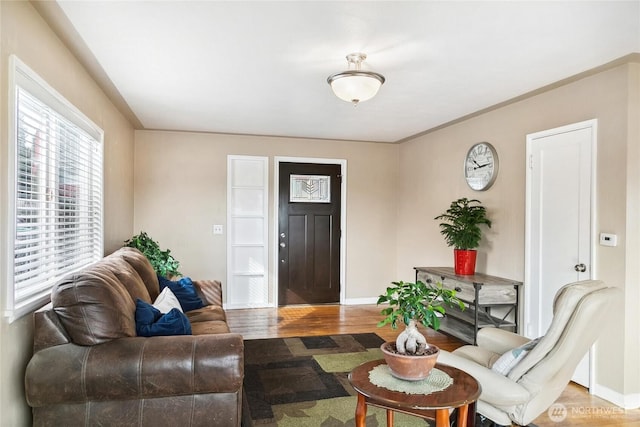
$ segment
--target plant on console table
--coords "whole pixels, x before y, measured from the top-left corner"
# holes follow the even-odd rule
[[[481,205],[481,201],[474,199],[460,198],[452,202],[449,208],[446,212],[434,218],[437,220],[444,220],[439,225],[441,229],[441,234],[445,236],[445,240],[448,246],[454,246],[455,273],[462,275],[471,275],[475,274],[475,268],[477,252],[476,249],[479,245],[482,238],[482,230],[479,225],[485,225],[490,228],[492,222],[488,219],[485,207]]]
[[[150,262],[152,266],[158,275],[169,278],[176,276],[180,276],[181,274],[178,270],[180,263],[170,254],[170,250],[161,250],[159,244],[154,240],[145,232],[141,232],[141,233],[132,237],[124,242],[124,246],[136,248],[142,252]]]
[[[381,348],[392,374],[398,378],[408,380],[419,380],[427,377],[435,364],[439,353],[438,347],[427,343],[426,337],[418,329],[418,324],[438,330],[440,323],[440,317],[445,314],[444,305],[452,306],[457,305],[464,310],[464,305],[456,296],[456,291],[443,288],[440,283],[433,284],[426,284],[420,281],[413,283],[400,281],[393,282],[378,299],[377,305],[386,303],[390,306],[382,309],[381,314],[386,317],[376,325],[380,327],[390,324],[393,329],[397,328],[399,322],[405,323],[405,330],[397,336],[396,343],[390,342],[384,343]]]

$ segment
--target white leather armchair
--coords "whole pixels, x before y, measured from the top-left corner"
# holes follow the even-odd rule
[[[577,365],[605,328],[609,310],[622,293],[619,289],[607,286],[601,281],[589,280],[567,284],[557,292],[554,301],[554,316],[548,331],[539,341],[515,366],[506,376],[491,369],[494,363],[505,353],[530,341],[528,338],[501,329],[484,328],[479,331],[476,346],[466,345],[450,353],[442,350],[437,362],[454,366],[467,372],[476,378],[481,385],[482,392],[477,403],[477,412],[499,425],[527,425],[547,409],[560,395],[572,377]]]

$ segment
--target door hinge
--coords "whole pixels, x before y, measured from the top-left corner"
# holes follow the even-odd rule
[[[529,169],[533,169],[533,155],[529,155]]]

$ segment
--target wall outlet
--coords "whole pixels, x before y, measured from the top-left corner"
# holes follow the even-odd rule
[[[213,225],[213,234],[219,234],[217,235],[223,234],[223,225]]]

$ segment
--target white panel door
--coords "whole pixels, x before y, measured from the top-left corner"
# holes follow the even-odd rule
[[[592,259],[592,214],[593,164],[592,160],[596,131],[596,121],[588,121],[527,136],[527,224],[525,302],[525,335],[534,338],[545,334],[553,317],[553,300],[557,291],[565,284],[594,277]],[[578,368],[573,380],[588,387],[589,383],[589,362],[586,358]]]
[[[226,308],[238,308],[265,307],[269,305],[268,273],[267,267],[268,259],[268,218],[267,214],[268,198],[268,157],[229,156],[227,176],[227,218],[228,229],[227,240],[227,269]]]

